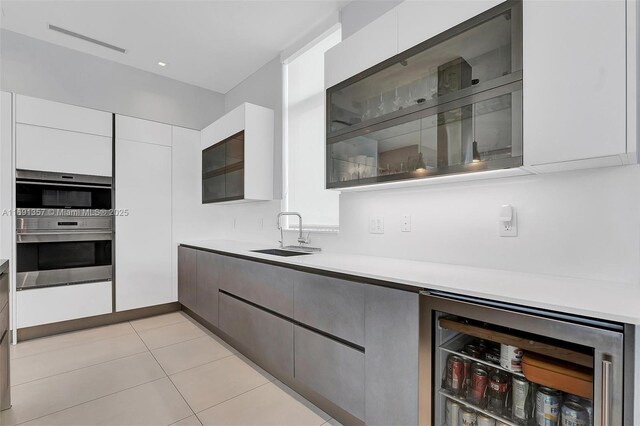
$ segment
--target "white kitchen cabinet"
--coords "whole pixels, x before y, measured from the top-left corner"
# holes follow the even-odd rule
[[[480,0],[472,1],[468,0],[460,1],[441,0],[439,1],[404,1],[397,6],[398,24],[398,53],[406,50],[451,28],[501,3],[503,0]]]
[[[176,291],[172,276],[172,187],[171,174],[172,151],[171,147],[160,144],[133,141],[121,138],[117,135],[116,141],[115,206],[117,210],[128,210],[128,215],[116,216],[115,227],[115,246],[116,310],[121,311],[172,302],[176,300]],[[144,120],[139,120],[141,127],[145,125]]]
[[[103,176],[112,176],[112,138],[103,136],[19,123],[16,123],[16,168],[20,169]]]
[[[22,328],[111,313],[112,309],[112,281],[98,282],[64,286],[49,287],[25,290],[17,292],[17,328]]]
[[[627,153],[626,129],[627,125],[626,96],[626,3],[621,0],[575,2],[559,1],[525,1],[523,9],[523,97],[524,165],[535,166],[603,157],[607,164],[622,164],[622,160],[616,157]],[[587,167],[598,166],[600,161],[589,161],[582,163]],[[542,166],[537,171],[544,171],[558,168]],[[573,168],[580,165],[568,163],[564,167]]]
[[[398,10],[394,8],[329,50],[325,54],[325,87],[331,87],[393,56],[398,53]]]
[[[21,95],[16,95],[16,122],[20,123],[71,131],[109,137],[109,139],[112,135],[112,114],[107,112],[50,101]]]
[[[248,103],[244,103],[228,113],[201,131],[201,142],[202,156],[199,165],[202,178],[202,203],[273,200],[273,156],[274,134],[274,110]]]
[[[171,126],[162,123],[125,116],[117,115],[116,132],[116,137],[135,141],[161,145],[168,146],[172,146],[172,130]]]

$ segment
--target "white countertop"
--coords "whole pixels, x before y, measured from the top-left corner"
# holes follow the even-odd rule
[[[286,265],[293,265],[380,280],[432,290],[437,290],[567,313],[601,319],[640,325],[640,284],[574,278],[489,269],[457,265],[337,253],[319,253],[305,256],[283,257],[252,252],[252,250],[277,247],[272,245],[224,240],[183,241],[182,244],[261,259]]]

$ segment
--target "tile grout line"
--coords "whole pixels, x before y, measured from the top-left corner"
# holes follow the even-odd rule
[[[239,397],[255,390],[262,387],[274,383],[271,381],[267,381],[267,382],[250,389],[243,392],[237,395],[210,406],[203,409],[196,413],[195,412],[196,416],[197,416],[205,411],[230,401]],[[198,416],[199,422],[200,420]]]
[[[155,379],[149,381],[132,386],[116,391],[107,394],[67,407],[36,417],[14,424],[17,426],[23,424],[46,417],[55,414],[89,403],[114,395],[118,393],[126,391],[142,386],[167,378],[168,377],[163,377]]]
[[[134,330],[147,349],[150,354],[158,365],[162,370],[166,377],[169,381],[176,391],[180,396],[193,415],[195,415],[195,412],[184,396],[176,386],[174,382],[171,379],[171,378],[162,365],[158,360],[146,343],[138,333],[133,326]],[[190,340],[195,340],[194,338]],[[186,416],[189,417],[191,416]]]
[[[84,344],[88,344],[125,336],[130,334],[134,334],[135,330],[129,323],[132,330],[133,331],[109,337],[99,338],[85,342],[74,344],[70,344],[62,348],[54,349],[53,350],[49,349],[29,355],[21,356],[10,358],[12,360],[28,358],[29,357],[41,355],[45,353],[58,351],[64,349],[80,346]],[[58,335],[54,335],[45,337],[45,339],[53,339],[62,335],[65,334],[77,333],[75,332],[71,332],[69,333],[65,333]],[[106,327],[111,327],[117,325],[124,324],[125,322],[99,327],[94,327],[94,329]],[[86,329],[77,331],[78,333],[89,330],[93,328]],[[21,344],[19,341],[17,345]]]
[[[222,357],[211,361],[208,361],[202,364],[191,367],[169,374],[168,373],[168,377],[174,376],[194,369],[208,365],[234,356],[236,355],[232,353],[230,354]]]
[[[58,373],[21,383],[13,385],[11,385],[11,389],[16,388],[24,385],[31,384],[40,380],[48,379],[66,374],[75,372],[108,363],[143,354],[148,350],[144,350],[136,353],[126,355],[108,360],[93,364]]]

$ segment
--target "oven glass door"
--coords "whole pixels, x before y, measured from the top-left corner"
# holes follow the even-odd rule
[[[36,209],[43,208],[66,209],[110,209],[112,204],[111,195],[111,188],[105,187],[86,185],[77,185],[46,183],[18,182],[16,186],[16,204],[17,208],[23,208]]]
[[[91,241],[60,241],[21,243],[17,244],[17,289],[73,284],[108,280],[112,279],[112,240],[93,240]]]

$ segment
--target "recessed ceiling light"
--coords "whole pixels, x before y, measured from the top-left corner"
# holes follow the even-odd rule
[[[165,62],[159,61],[158,64],[159,66],[164,67],[167,65]]]

